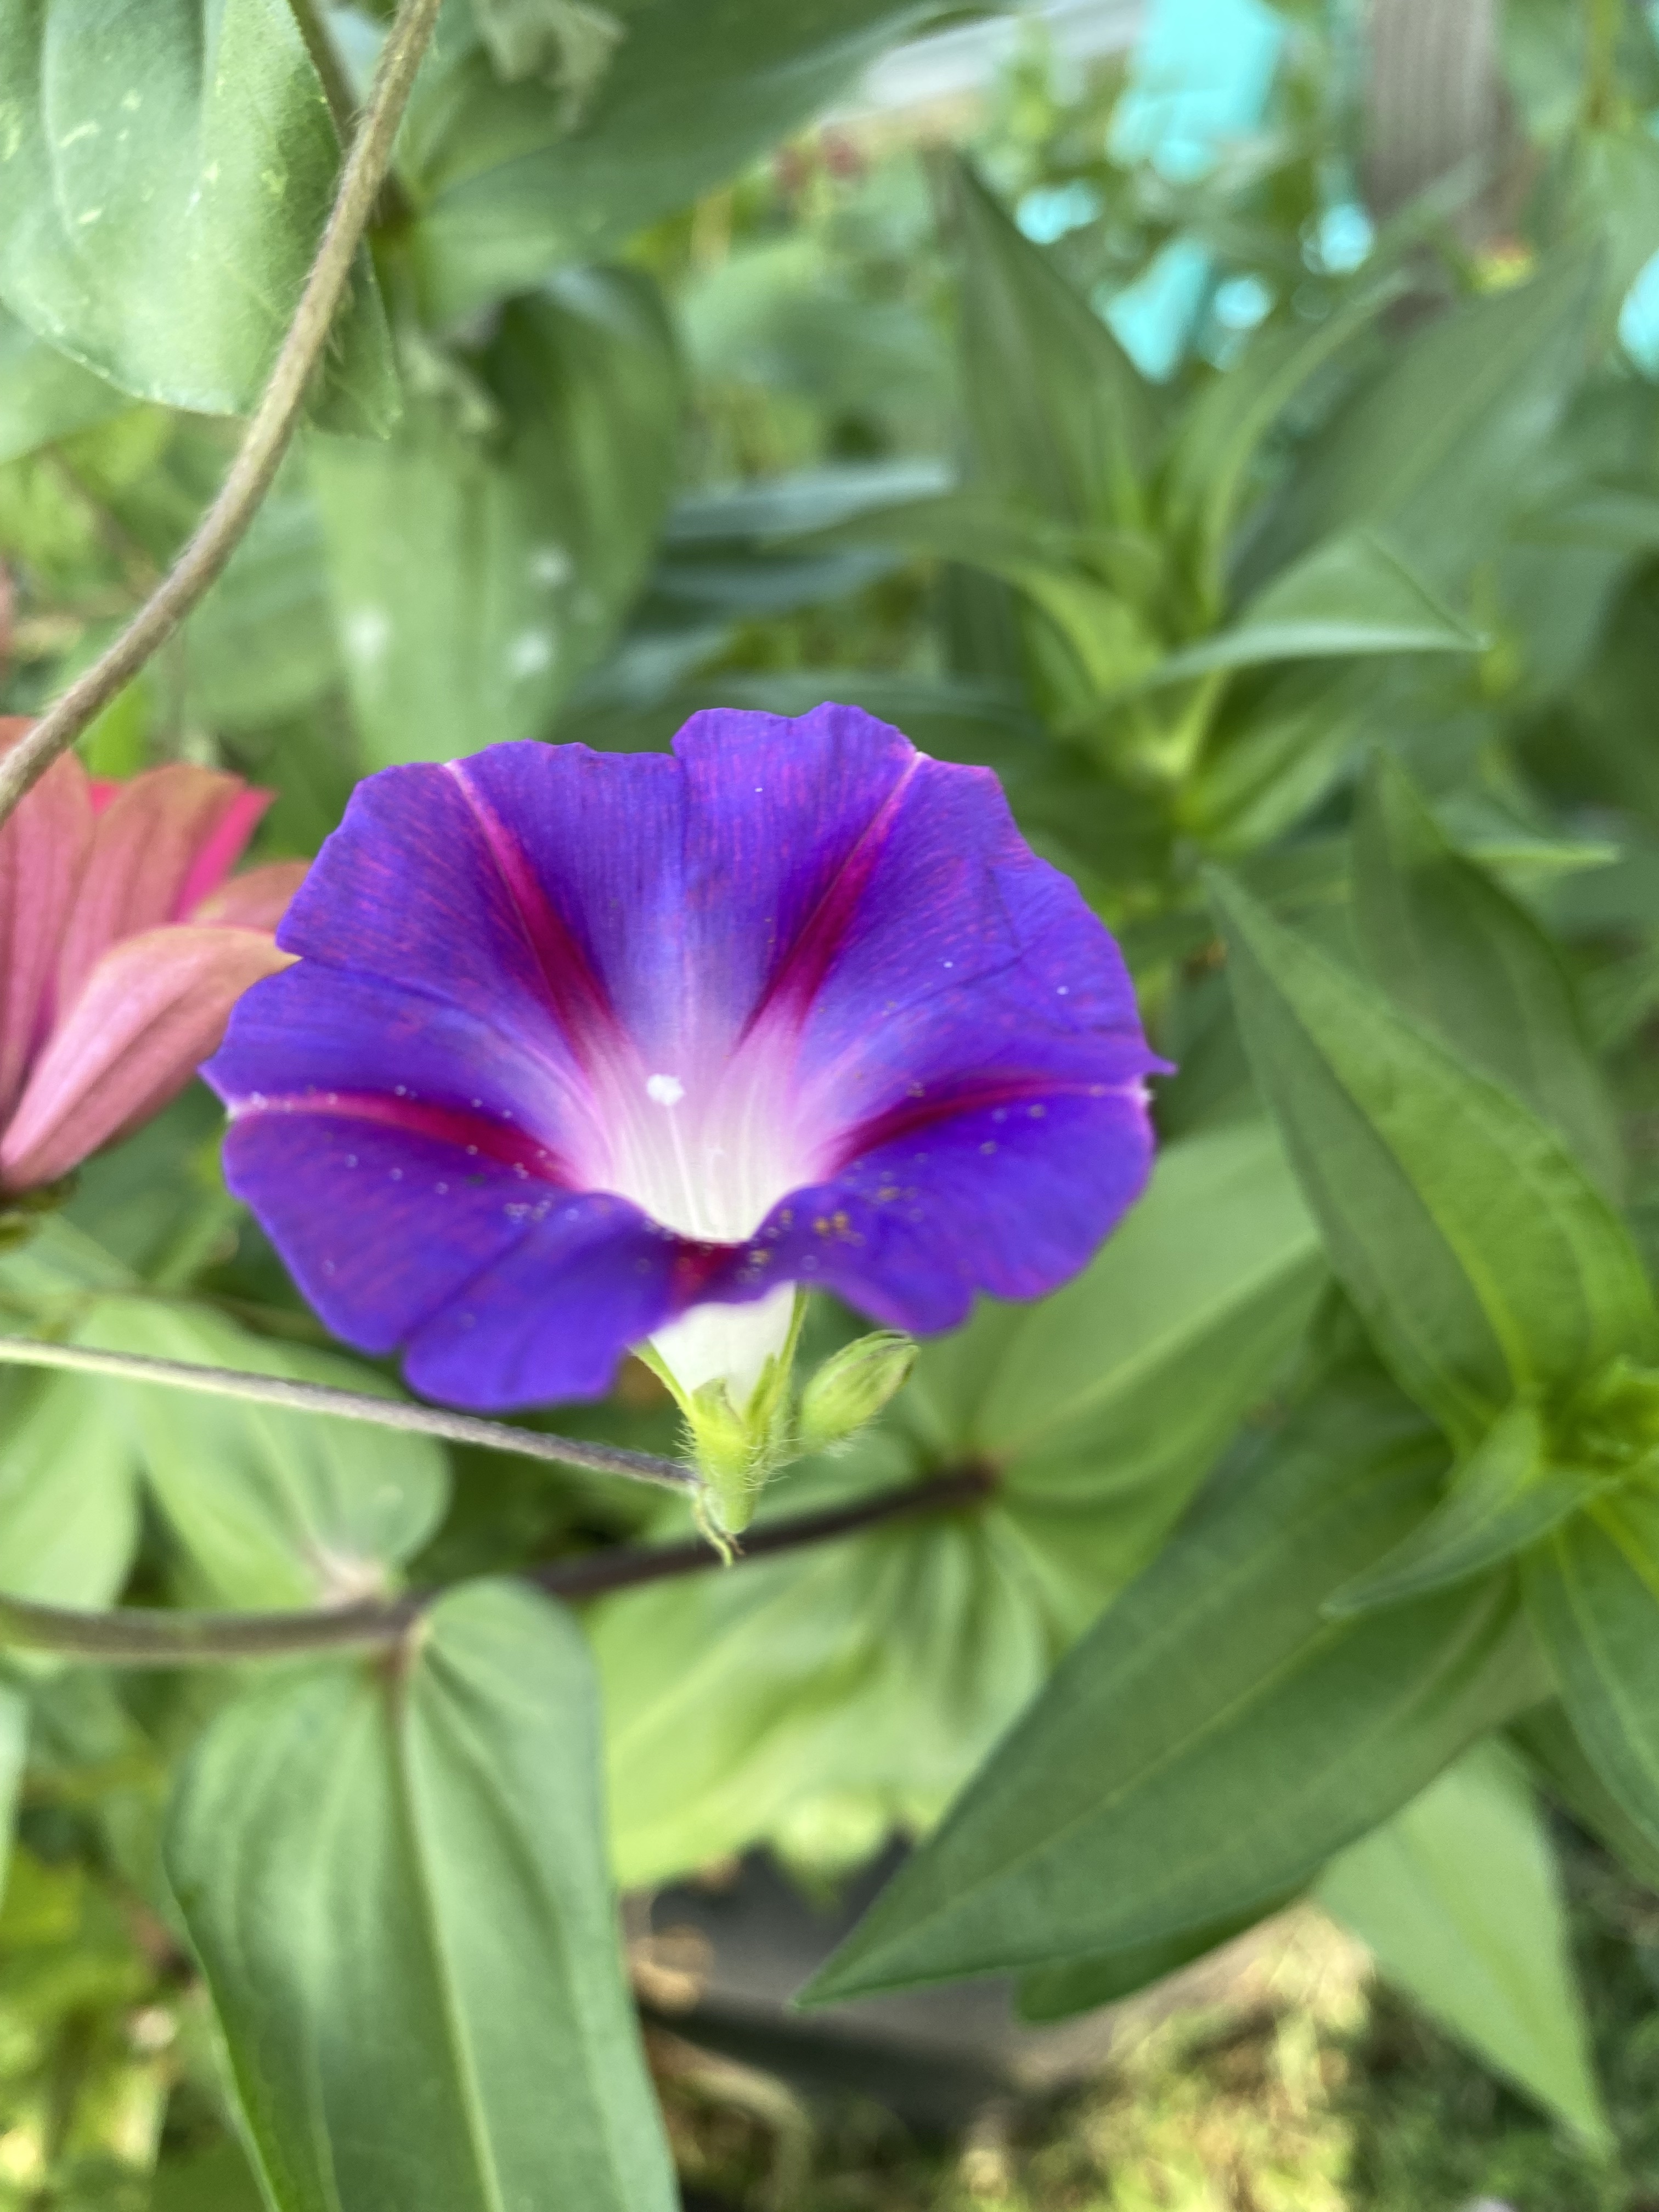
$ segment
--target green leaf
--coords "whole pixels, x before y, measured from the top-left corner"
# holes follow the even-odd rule
[[[321,522],[315,503],[297,477],[284,477],[264,501],[224,572],[185,627],[185,664],[191,707],[210,726],[226,730],[256,726],[299,714],[342,683],[344,668],[333,629]],[[285,783],[294,775],[295,763],[285,749],[283,763]]]
[[[986,1307],[963,1333],[923,1350],[909,1397],[929,1413],[945,1449],[1018,1468],[1021,1494],[1082,1482],[1092,1495],[1143,1481],[1185,1492],[1212,1463],[1251,1403],[1265,1394],[1305,1323],[1323,1278],[1317,1237],[1272,1126],[1257,1121],[1204,1134],[1163,1150],[1147,1194],[1080,1278],[1037,1306]]]
[[[677,0],[638,0],[617,9],[626,31],[574,130],[562,94],[538,84],[498,82],[467,9],[447,9],[405,121],[402,146],[422,216],[410,241],[429,317],[448,325],[503,295],[532,288],[557,266],[604,257],[646,225],[694,200],[823,111],[890,45],[940,11],[934,0],[723,0],[719,10],[688,9]]]
[[[1547,441],[1582,375],[1602,276],[1595,259],[1573,248],[1553,256],[1528,283],[1468,302],[1423,324],[1332,422],[1301,465],[1280,515],[1262,542],[1259,557],[1267,569],[1332,536],[1358,528],[1382,529],[1431,586],[1444,587],[1461,580],[1525,489],[1525,464]]]
[[[1631,1489],[1571,1519],[1527,1556],[1523,1565],[1528,1611],[1547,1656],[1573,1732],[1601,1780],[1651,1844],[1659,1847],[1659,1500],[1650,1492]]]
[[[1327,540],[1275,578],[1243,611],[1232,627],[1164,658],[1144,681],[1161,684],[1212,672],[1285,660],[1367,655],[1477,652],[1486,641],[1453,613],[1384,538],[1372,531],[1358,531]]]
[[[1564,1901],[1550,1839],[1513,1757],[1487,1743],[1474,1747],[1389,1823],[1337,1858],[1321,1878],[1316,1893],[1320,1901],[1370,1948],[1382,1974],[1419,2002],[1458,2039],[1598,2150],[1610,2146],[1610,2131],[1594,2075],[1581,1997],[1570,1959]]]
[[[185,1768],[168,1827],[167,1868],[223,2028],[247,2127],[273,2204],[283,2212],[485,2212],[564,2203],[593,2212],[670,2212],[676,2193],[621,1972],[619,1937],[604,1866],[592,1674],[580,1635],[564,1615],[522,1589],[480,1583],[443,1600],[398,1667],[283,1671],[221,1711]]]
[[[1582,1472],[1551,1466],[1546,1431],[1535,1407],[1519,1401],[1503,1414],[1455,1473],[1446,1497],[1431,1514],[1376,1566],[1333,1595],[1327,1607],[1334,1617],[1386,1606],[1468,1579],[1510,1559],[1588,1502],[1597,1485]]]
[[[310,476],[323,519],[337,627],[368,764],[451,757],[459,747],[538,735],[572,684],[604,652],[645,574],[670,491],[678,434],[682,376],[660,301],[646,277],[620,270],[572,276],[543,296],[512,303],[473,367],[495,429],[463,429],[436,401],[413,409],[386,443],[313,441]]]
[[[0,1893],[4,1891],[15,1838],[17,1812],[21,1797],[27,1748],[29,1712],[27,1699],[13,1687],[0,1687]]]
[[[1127,1997],[1200,1959],[1293,1901],[1300,1889],[1259,1906],[1254,1906],[1206,1926],[1116,1951],[1036,1970],[1022,1977],[1018,1990],[1018,2016],[1027,2022],[1042,2023],[1066,2018]]]
[[[72,1375],[25,1375],[12,1370],[0,1386],[0,1586],[11,1595],[56,1604],[100,1607],[111,1603],[126,1579],[138,1536],[138,1454],[116,1407],[100,1389]]]
[[[0,308],[0,463],[7,462],[72,432],[110,417],[131,404],[128,396],[47,345],[13,316]]]
[[[1398,283],[1387,283],[1358,293],[1313,328],[1264,331],[1254,338],[1241,359],[1216,377],[1181,422],[1168,465],[1165,501],[1167,527],[1190,541],[1192,562],[1201,595],[1212,602],[1220,599],[1225,546],[1243,501],[1250,467],[1266,436],[1304,385],[1355,338],[1399,291]]]
[[[1586,1755],[1559,1701],[1552,1699],[1534,1708],[1510,1724],[1508,1733],[1528,1756],[1552,1791],[1578,1822],[1595,1836],[1637,1880],[1659,1893],[1659,1844],[1625,1809]]]
[[[1439,1446],[1415,1412],[1379,1380],[1329,1391],[1249,1470],[1217,1487],[1150,1570],[1109,1608],[958,1801],[938,1834],[899,1875],[807,1991],[813,2002],[961,1976],[1056,1964],[1198,1931],[1269,1905],[1426,1784],[1448,1759],[1518,1705],[1512,1606],[1494,1584],[1337,1625],[1322,1614],[1323,1598],[1401,1535],[1428,1503]]]
[[[1616,1198],[1623,1182],[1622,1147],[1609,1095],[1589,1047],[1570,978],[1555,949],[1528,914],[1450,842],[1396,762],[1379,752],[1367,776],[1354,825],[1355,915],[1362,951],[1372,972],[1394,1000],[1478,1072],[1508,1087],[1562,1135],[1594,1181]]]
[[[740,1573],[699,1576],[619,1594],[592,1607],[587,1620],[604,1685],[614,1864],[623,1887],[648,1886],[740,1849],[837,1801],[870,1807],[877,1830],[929,1824],[1044,1678],[1063,1633],[1002,1512],[927,1520],[745,1565]],[[906,1478],[900,1446],[880,1431],[842,1462],[799,1467],[769,1490],[757,1526],[774,1510],[795,1511]],[[1135,1516],[1121,1510],[1094,1538],[1097,1569],[1109,1532],[1119,1539]]]
[[[246,414],[255,402],[297,302],[333,196],[340,151],[313,64],[286,0],[151,0],[138,14],[112,0],[25,0],[0,12],[0,78],[6,126],[0,132],[0,295],[13,313],[70,359],[138,396],[199,412]],[[397,411],[396,375],[378,292],[365,254],[329,352],[323,416],[341,429],[381,431]]]
[[[1279,923],[1237,885],[1216,876],[1212,894],[1226,936],[1234,999],[1258,1081],[1275,1115],[1335,1270],[1401,1382],[1467,1448],[1516,1395],[1560,1397],[1625,1351],[1641,1357],[1659,1338],[1651,1291],[1625,1228],[1555,1134],[1510,1095],[1474,1073],[1348,970]]]
[[[951,164],[953,212],[961,258],[960,350],[970,449],[978,481],[1063,523],[1133,528],[1145,520],[1144,479],[1156,446],[1156,421],[1149,392],[1104,323],[1067,284],[1044,252],[1024,237],[964,163]]]
[[[142,1454],[150,1489],[214,1601],[237,1607],[310,1606],[364,1595],[386,1586],[392,1571],[416,1551],[441,1518],[448,1489],[442,1449],[426,1437],[150,1386],[64,1378],[125,1416],[128,1432]],[[78,1340],[100,1348],[313,1381],[393,1396],[396,1389],[375,1371],[332,1356],[255,1336],[202,1308],[128,1297],[100,1302],[76,1331]]]

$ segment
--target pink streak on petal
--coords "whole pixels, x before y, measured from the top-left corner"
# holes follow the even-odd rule
[[[625,1042],[609,997],[568,927],[553,908],[514,836],[469,776],[465,761],[448,763],[447,769],[465,799],[518,915],[526,940],[541,969],[553,1009],[574,1045],[611,1052]]]
[[[21,1091],[30,1060],[43,1040],[46,1018],[46,1005],[63,932],[76,891],[93,830],[85,770],[73,754],[54,762],[0,830],[0,1121],[10,1111]],[[21,718],[0,718],[0,751],[15,741],[29,724]]]
[[[89,785],[92,811],[95,817],[103,814],[125,787],[123,781],[117,779],[90,779]]]
[[[885,842],[911,781],[927,757],[914,753],[848,854],[779,963],[744,1027],[744,1037],[750,1036],[769,1018],[781,1015],[799,1023],[812,1003],[854,921],[865,891],[882,857]]]
[[[274,861],[246,871],[208,894],[183,917],[192,923],[222,925],[274,933],[307,872],[309,863],[300,860]]]
[[[992,1074],[950,1084],[937,1084],[842,1132],[830,1154],[826,1176],[838,1174],[863,1156],[963,1115],[1041,1103],[1062,1097],[1101,1096],[1107,1090],[1139,1094],[1143,1087],[1140,1077],[1120,1085],[1104,1085],[1037,1073],[1002,1077]],[[1157,1063],[1158,1070],[1169,1073],[1166,1063]]]
[[[17,1191],[55,1182],[94,1150],[144,1121],[176,1094],[217,1045],[234,1003],[252,983],[289,963],[270,939],[240,928],[173,925],[127,938],[103,955],[45,1046],[0,1146],[0,1184]]]
[[[198,849],[176,897],[168,920],[183,920],[191,916],[199,903],[221,887],[240,857],[259,821],[276,797],[275,791],[246,787],[237,791],[214,828]]]
[[[124,785],[98,818],[80,893],[70,918],[57,974],[54,1003],[65,1007],[76,998],[99,957],[120,939],[176,919],[179,895],[202,850],[246,789],[239,778],[186,763],[175,763],[143,774]]]
[[[416,1099],[375,1092],[313,1091],[300,1094],[262,1094],[234,1104],[230,1119],[240,1123],[263,1115],[310,1115],[383,1127],[453,1146],[463,1157],[457,1164],[458,1173],[465,1174],[466,1158],[472,1157],[520,1172],[526,1178],[568,1189],[580,1188],[580,1182],[558,1153],[526,1133],[462,1109]]]

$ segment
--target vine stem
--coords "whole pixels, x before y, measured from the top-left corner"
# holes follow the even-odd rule
[[[335,314],[349,280],[355,258],[389,167],[395,136],[439,11],[441,0],[402,0],[381,52],[372,88],[343,167],[337,191],[303,291],[263,394],[219,493],[175,563],[118,638],[0,760],[0,823],[54,760],[73,744],[99,712],[129,684],[202,598],[228,561],[268,489],[301,419],[312,376],[323,356]]]
[[[424,1615],[447,1593],[437,1588],[398,1597],[305,1611],[216,1613],[124,1608],[105,1611],[59,1607],[0,1594],[0,1645],[53,1652],[92,1662],[129,1668],[161,1668],[394,1649],[417,1632]],[[973,1462],[921,1481],[834,1508],[769,1522],[746,1534],[736,1565],[842,1538],[892,1522],[981,1504],[996,1489],[996,1471],[987,1463]],[[720,1567],[726,1563],[708,1544],[698,1540],[657,1546],[617,1546],[530,1571],[524,1578],[550,1595],[575,1601]]]
[[[410,1431],[586,1471],[622,1476],[683,1492],[701,1492],[703,1480],[694,1470],[678,1462],[597,1442],[553,1436],[482,1418],[313,1382],[173,1360],[33,1340],[0,1336],[0,1363],[62,1370],[264,1404],[311,1414],[325,1414],[398,1431]]]

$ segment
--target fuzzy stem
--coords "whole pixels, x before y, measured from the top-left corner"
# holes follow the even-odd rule
[[[103,1612],[52,1607],[0,1594],[0,1645],[57,1652],[89,1662],[131,1668],[173,1667],[392,1648],[405,1642],[444,1591],[434,1589],[393,1599],[315,1610],[239,1613],[124,1608]],[[773,1522],[750,1532],[737,1564],[855,1534],[893,1521],[981,1504],[995,1489],[997,1474],[988,1465],[976,1462],[841,1506]],[[526,1578],[548,1595],[575,1601],[719,1567],[723,1562],[707,1544],[695,1540],[659,1546],[618,1546],[532,1571]]]
[[[701,1480],[693,1470],[672,1460],[600,1443],[551,1436],[459,1413],[287,1378],[77,1346],[0,1336],[0,1363],[52,1368],[267,1404],[309,1414],[324,1414],[429,1436],[590,1472],[623,1476],[682,1492],[701,1490]]]
[[[129,684],[195,606],[226,565],[268,489],[302,415],[312,376],[324,354],[336,312],[349,281],[354,260],[389,166],[396,133],[438,13],[441,0],[403,0],[383,47],[371,93],[342,171],[338,189],[311,271],[264,392],[223,484],[178,561],[119,636],[0,760],[0,823],[57,757],[72,745],[100,710]]]

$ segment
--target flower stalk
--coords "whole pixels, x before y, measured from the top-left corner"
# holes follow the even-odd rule
[[[385,1600],[319,1609],[242,1613],[119,1608],[106,1611],[58,1607],[0,1594],[0,1646],[52,1652],[91,1663],[143,1669],[393,1650],[418,1631],[424,1613],[445,1594],[436,1588]],[[860,1534],[894,1521],[973,1508],[994,1494],[998,1477],[988,1463],[975,1462],[838,1507],[773,1522],[752,1532],[729,1559],[744,1563]],[[549,1595],[573,1601],[720,1567],[727,1559],[700,1539],[656,1546],[617,1546],[534,1570],[526,1577]]]
[[[37,1340],[0,1337],[0,1363],[52,1368],[276,1406],[286,1410],[323,1414],[425,1435],[584,1471],[621,1476],[682,1492],[701,1490],[696,1472],[671,1459],[591,1441],[550,1436],[477,1417],[328,1386],[249,1372]]]

